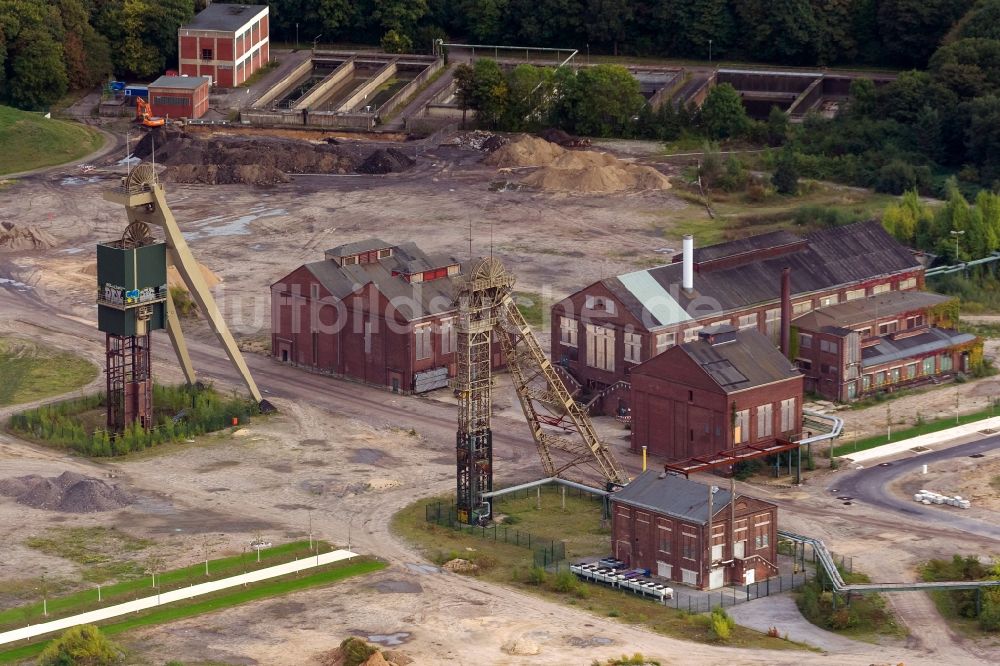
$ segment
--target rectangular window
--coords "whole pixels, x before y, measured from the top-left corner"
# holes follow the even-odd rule
[[[888,335],[897,331],[898,327],[898,321],[894,320],[893,321],[881,323],[878,326],[879,335]]]
[[[770,309],[765,312],[765,323],[766,333],[773,343],[777,344],[780,331],[780,308],[773,308],[775,309]]]
[[[813,309],[812,299],[793,304],[793,315],[798,315],[805,314]]]
[[[432,331],[430,323],[414,327],[415,345],[416,359],[419,360],[430,358],[432,355]]]
[[[566,317],[561,317],[560,322],[560,342],[566,346],[577,347],[578,324],[577,320]]]
[[[915,315],[917,316],[908,317],[906,320],[906,328],[909,329],[916,328],[920,327],[924,325],[924,315]]]
[[[441,354],[447,354],[455,352],[457,348],[457,328],[455,325],[455,317],[444,319],[440,321],[441,344]]]
[[[917,284],[916,277],[910,277],[899,282],[898,287],[899,290],[903,290],[914,289]]]
[[[668,333],[660,333],[656,335],[656,353],[657,355],[665,351],[676,344],[676,333],[672,332]]]
[[[879,284],[872,287],[872,291],[873,295],[877,295],[891,291],[891,284],[887,283],[883,284]]]
[[[684,330],[684,342],[689,343],[698,340],[698,336],[703,327],[697,327]]]
[[[812,335],[804,333],[799,333],[799,340],[800,348],[805,349],[812,349]]]
[[[758,406],[756,415],[757,421],[757,439],[762,439],[772,436],[773,432],[773,405],[769,403],[767,404]]]
[[[886,371],[880,371],[875,373],[875,385],[880,386],[884,385],[886,380]]]
[[[364,324],[364,351],[366,355],[371,354],[372,350],[372,325],[370,321],[366,321]]]
[[[311,335],[312,359],[312,366],[318,366],[318,333],[314,331]]]
[[[866,338],[871,336],[872,329],[869,327],[865,327],[867,328],[860,329],[856,331],[860,336],[862,338]]]
[[[923,373],[925,375],[932,375],[936,373],[935,358],[933,357],[928,357],[923,359],[922,363]]]
[[[750,433],[750,411],[747,409],[735,412],[734,431],[734,436],[733,438],[734,444],[741,444],[748,441]]]
[[[801,370],[811,370],[812,366],[812,362],[808,359],[796,358],[795,363],[797,367]]]
[[[788,433],[795,430],[797,423],[795,416],[796,399],[794,397],[787,399],[781,401],[781,433]]]
[[[682,558],[689,560],[695,560],[697,555],[696,542],[696,536],[691,534],[683,533],[682,536]]]
[[[319,284],[310,284],[310,298],[313,300],[319,300]]]
[[[820,340],[820,347],[821,351],[826,353],[837,354],[839,350],[839,347],[837,342],[825,340]]]
[[[872,382],[872,374],[866,374],[862,376],[862,391],[866,391],[870,389]]]
[[[672,548],[672,531],[671,527],[660,523],[658,526],[658,549],[661,554],[670,555]]]
[[[906,366],[906,379],[914,379],[917,375],[917,363],[911,363]]]
[[[616,310],[614,301],[601,296],[587,296],[585,303],[586,308],[605,312],[610,315],[615,315]]]
[[[640,334],[626,332],[624,335],[624,360],[633,363],[641,363],[641,353],[642,339]]]
[[[951,355],[945,354],[940,356],[940,360],[939,365],[941,372],[947,372],[953,370],[953,361]]]
[[[349,256],[342,258],[341,265],[355,265],[359,263],[357,256]]]
[[[744,329],[757,327],[758,319],[757,313],[753,313],[748,315],[743,315],[738,318],[738,329]]]
[[[615,333],[613,329],[606,327],[587,324],[586,328],[587,340],[587,362],[588,366],[608,371],[614,371],[615,365]]]
[[[378,252],[378,258],[381,259],[387,258],[392,256],[392,251],[391,247],[386,249],[380,249]]]
[[[889,377],[890,383],[898,383],[901,379],[901,368],[898,367],[890,369],[889,373]]]
[[[202,49],[202,60],[212,60],[213,58],[213,53],[212,49]]]
[[[825,307],[833,305],[839,302],[839,295],[831,295],[820,298],[820,307]]]
[[[862,299],[866,297],[866,289],[862,288],[858,289],[847,290],[845,293],[845,301],[850,301],[855,300]]]

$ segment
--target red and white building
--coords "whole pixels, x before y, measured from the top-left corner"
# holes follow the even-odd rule
[[[192,77],[203,76],[210,77],[214,85],[225,87],[239,86],[269,61],[269,8],[265,5],[241,5],[213,3],[194,17],[192,21],[178,29],[180,74]]]

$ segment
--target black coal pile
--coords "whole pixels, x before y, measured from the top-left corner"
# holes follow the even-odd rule
[[[359,173],[374,174],[384,174],[398,172],[407,170],[415,164],[414,160],[397,149],[393,148],[386,149],[377,149],[366,158],[356,169]]]
[[[0,479],[0,495],[13,497],[18,503],[35,508],[72,513],[93,513],[121,509],[133,503],[136,499],[117,485],[109,484],[99,479],[68,471],[56,477],[45,477],[33,475]]]

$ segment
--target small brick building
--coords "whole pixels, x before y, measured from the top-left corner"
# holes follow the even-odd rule
[[[632,567],[649,569],[654,575],[702,589],[715,589],[729,584],[744,585],[753,583],[777,574],[777,506],[766,501],[737,494],[734,499],[731,491],[705,485],[680,476],[650,470],[643,473],[611,497],[613,555]]]
[[[681,344],[635,367],[631,374],[632,433],[631,446],[635,452],[646,446],[650,454],[673,460],[709,455],[747,445],[768,446],[779,440],[791,441],[800,434],[802,419],[803,377],[766,336],[754,329],[738,330],[728,324],[702,329],[698,341]]]
[[[208,110],[209,90],[208,78],[203,77],[161,76],[149,85],[149,99],[152,115],[165,118],[187,118],[194,119],[199,118]]]
[[[179,54],[179,72],[192,77],[201,76],[211,77],[213,85],[224,87],[239,86],[269,61],[269,10],[267,5],[241,5],[213,3],[193,18],[191,22],[178,28]]]
[[[457,337],[456,281],[463,271],[459,260],[451,256],[426,254],[411,242],[394,244],[378,239],[368,239],[327,250],[324,260],[303,265],[271,286],[272,354],[277,361],[389,388],[396,392],[421,392],[446,386],[448,378],[455,376]],[[494,366],[499,366],[502,360],[498,349],[494,355]]]

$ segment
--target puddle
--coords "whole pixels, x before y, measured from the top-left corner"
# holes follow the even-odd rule
[[[8,286],[17,289],[21,291],[32,290],[33,288],[31,286],[19,281],[7,278],[0,278],[0,286]]]
[[[395,647],[403,645],[411,640],[412,636],[410,632],[397,632],[389,634],[369,634],[366,632],[358,630],[349,630],[350,634],[363,638],[369,642],[388,647]]]
[[[597,636],[578,637],[574,636],[566,640],[568,644],[575,647],[599,647],[611,645],[614,643],[613,639]]]
[[[374,584],[374,589],[380,593],[421,593],[423,590],[421,585],[417,582],[405,580],[385,580]]]
[[[81,177],[75,177],[66,177],[61,180],[60,184],[63,186],[79,186],[99,182],[103,179],[99,176]]]
[[[368,448],[362,448],[353,450],[350,462],[371,465],[375,465],[387,457],[386,453],[378,449]]]
[[[234,218],[226,216],[212,216],[193,221],[190,226],[196,227],[197,231],[188,231],[183,233],[184,238],[190,241],[203,238],[226,236],[247,235],[251,234],[249,227],[252,222],[258,219],[266,217],[285,215],[287,211],[282,208],[264,209],[258,208],[247,214]]]

